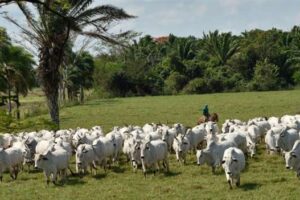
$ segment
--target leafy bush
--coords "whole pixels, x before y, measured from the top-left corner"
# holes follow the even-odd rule
[[[278,71],[279,69],[275,64],[269,63],[267,59],[263,60],[265,61],[258,61],[256,65],[253,79],[251,83],[250,84],[250,88],[253,90],[258,90],[262,91],[278,89],[279,87],[279,77],[278,79],[279,73]]]
[[[296,71],[293,75],[293,81],[296,83],[294,84],[300,85],[300,71]]]
[[[188,94],[197,94],[209,92],[207,90],[207,86],[203,78],[196,78],[192,80],[182,89],[183,93]]]
[[[178,94],[180,90],[184,87],[187,81],[187,78],[183,75],[177,72],[173,72],[165,81],[165,86],[164,90],[166,94]]]

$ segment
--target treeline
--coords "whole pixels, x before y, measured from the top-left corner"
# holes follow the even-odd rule
[[[300,27],[294,26],[291,31],[287,32],[277,29],[273,29],[265,31],[257,29],[243,32],[241,35],[233,35],[230,33],[221,33],[217,31],[204,34],[202,38],[188,37],[177,37],[173,35],[159,38],[153,38],[148,35],[141,38],[137,41],[133,41],[129,48],[113,48],[111,52],[107,54],[102,54],[95,59],[94,86],[99,95],[108,97],[117,96],[156,95],[208,93],[231,91],[254,91],[288,89],[300,84]]]

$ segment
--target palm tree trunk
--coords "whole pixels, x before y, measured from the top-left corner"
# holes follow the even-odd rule
[[[55,128],[59,129],[60,120],[59,119],[59,111],[58,96],[58,92],[55,93],[48,96],[47,97],[47,102],[50,113],[50,115],[52,122],[54,122],[57,127]]]
[[[19,121],[20,117],[20,113],[19,106],[20,108],[19,97],[19,91],[20,90],[16,89],[16,98],[15,103],[16,101],[17,114],[17,118]]]
[[[62,86],[62,94],[63,102],[67,101],[66,100],[66,96],[65,91],[66,90],[65,83],[63,83]]]
[[[53,53],[52,53],[48,50],[51,49],[46,47],[40,52],[40,55],[39,76],[42,84],[43,90],[47,99],[47,104],[49,109],[49,113],[51,118],[51,121],[56,125],[56,129],[59,129],[59,106],[58,102],[59,94],[59,85],[60,79],[59,72],[58,67],[59,69],[59,61],[58,61],[56,56],[50,55],[55,54],[55,50],[57,50],[58,49],[53,50]]]
[[[84,103],[84,91],[82,85],[80,85],[80,102],[81,104]]]
[[[11,88],[9,82],[8,84],[8,112],[10,116],[11,114],[12,109],[11,100]]]

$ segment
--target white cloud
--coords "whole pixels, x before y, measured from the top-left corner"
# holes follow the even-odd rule
[[[241,3],[241,0],[221,0],[219,1],[221,6],[225,8],[228,12],[228,13],[232,15],[237,14],[237,12]]]
[[[300,24],[300,13],[296,15],[295,20],[296,23]]]

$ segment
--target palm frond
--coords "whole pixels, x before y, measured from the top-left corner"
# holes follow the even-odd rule
[[[107,18],[107,21],[121,20],[126,19],[134,18],[134,16],[128,14],[122,9],[115,7],[111,5],[104,5],[102,6],[97,6],[93,8],[86,10],[80,13],[77,14],[79,15],[74,16],[76,21],[88,21],[94,18],[95,17],[103,16]]]
[[[69,13],[71,13],[68,15],[72,16],[76,16],[79,13],[83,12],[85,10],[92,4],[93,0],[73,0],[71,1],[72,9]]]
[[[40,38],[40,39],[45,40],[43,32],[38,25],[38,23],[34,18],[29,8],[23,3],[17,2],[17,4],[20,9],[26,18],[27,20],[27,22],[31,27],[35,33],[37,33]]]

